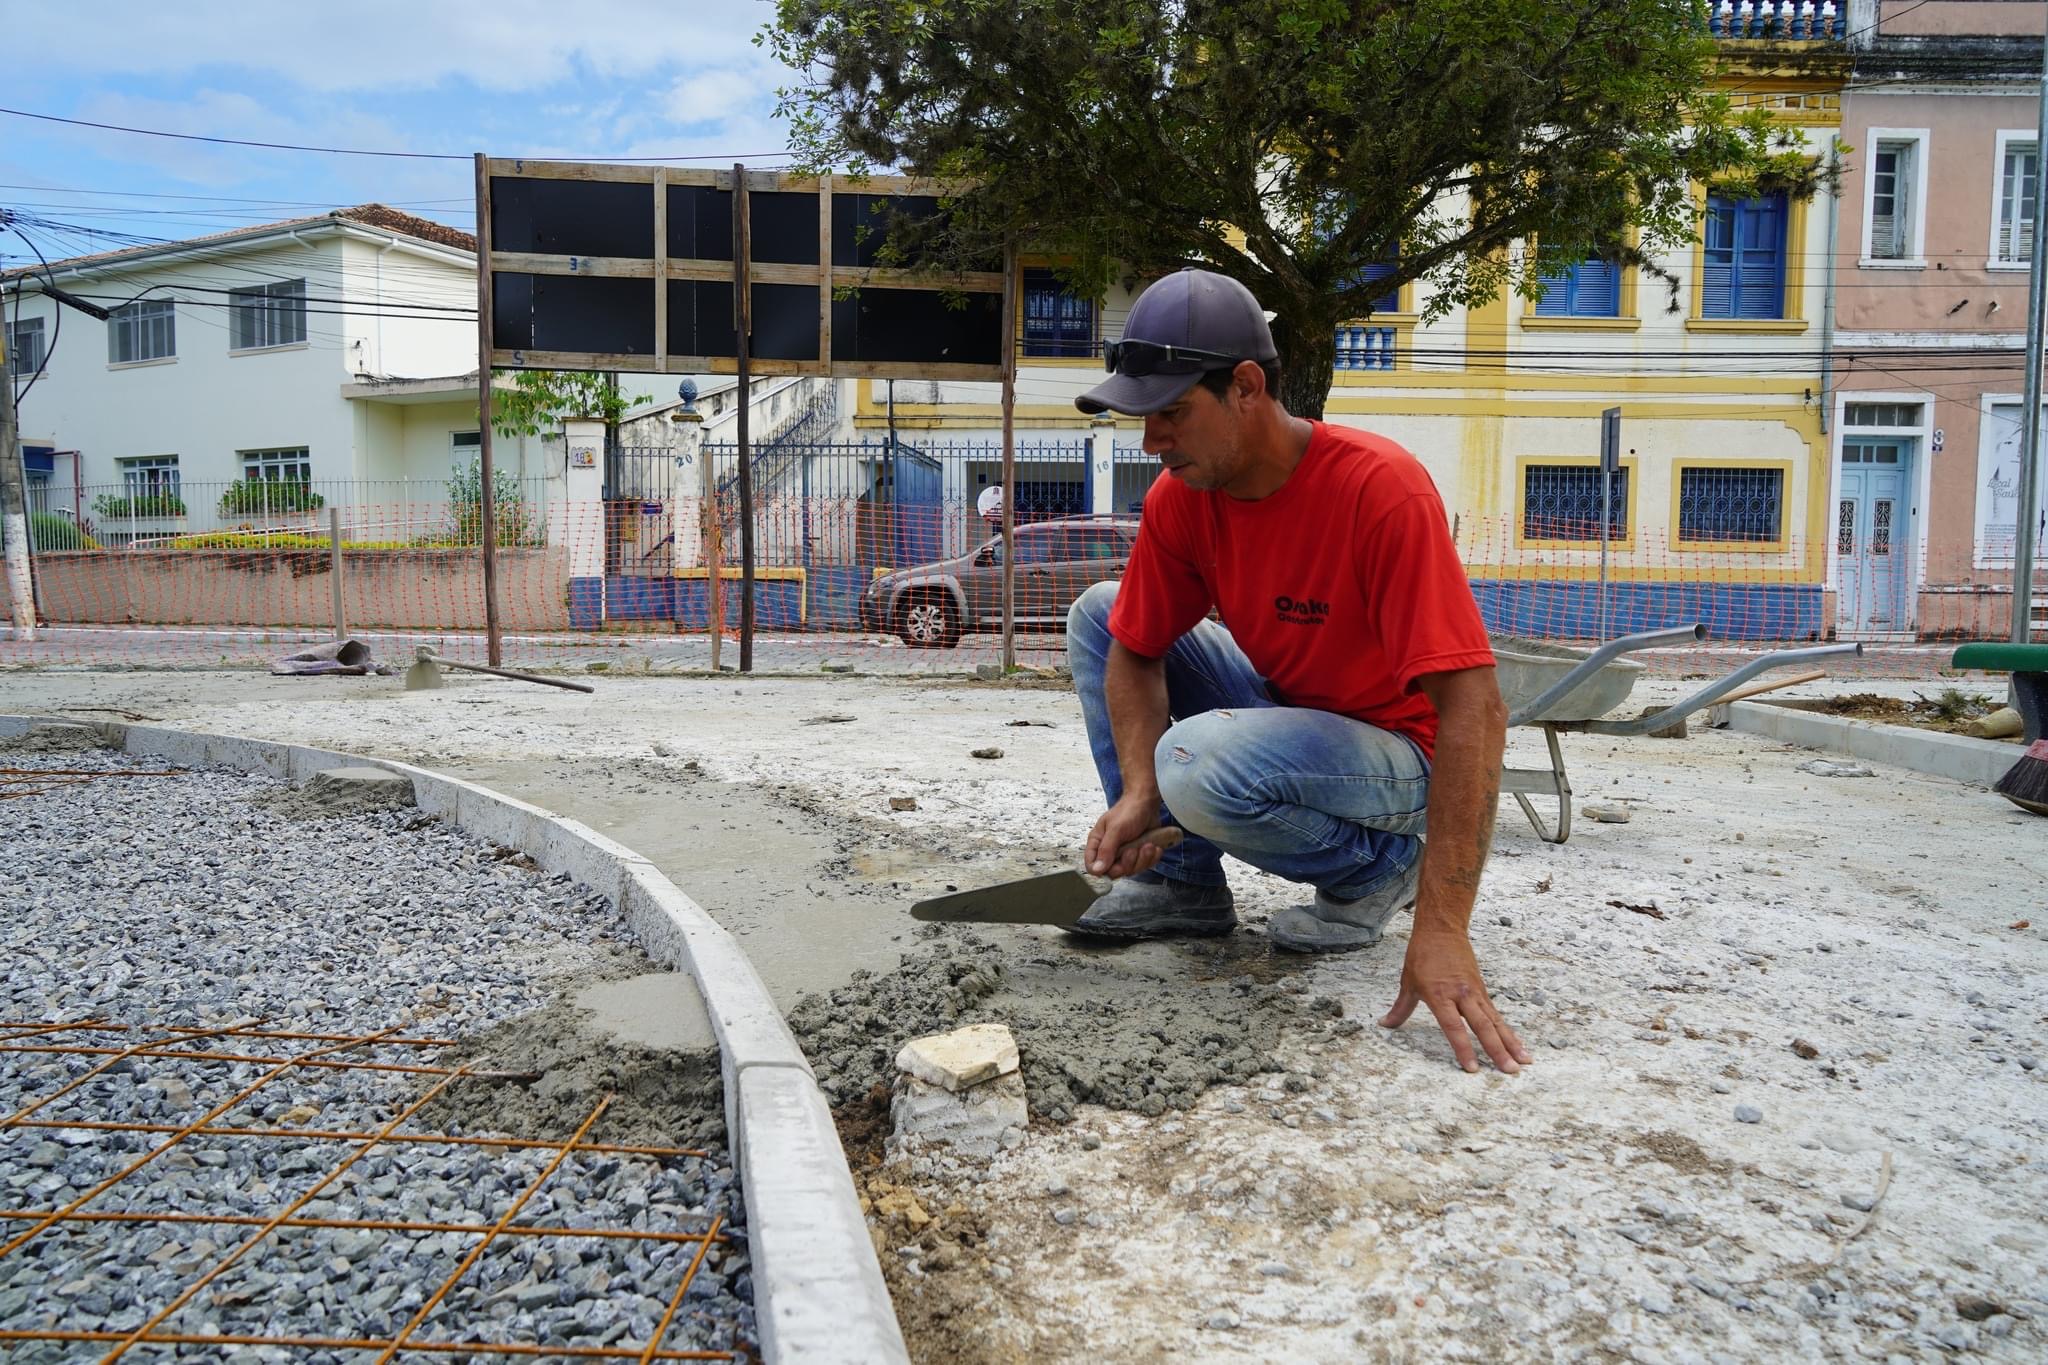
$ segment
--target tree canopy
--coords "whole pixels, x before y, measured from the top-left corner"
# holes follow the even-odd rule
[[[492,424],[495,431],[506,436],[554,434],[565,417],[589,417],[603,421],[613,429],[631,404],[620,396],[616,376],[600,372],[540,370],[497,371],[512,374],[514,388],[507,390],[494,388],[492,399]]]
[[[1060,259],[1062,280],[1083,294],[1197,263],[1241,280],[1275,313],[1289,409],[1319,416],[1330,380],[1337,324],[1370,315],[1374,301],[1411,279],[1428,285],[1425,317],[1511,293],[1541,295],[1540,274],[1595,256],[1648,266],[1698,233],[1693,185],[1712,179],[1740,194],[1780,188],[1811,196],[1829,174],[1798,136],[1710,90],[1717,55],[1693,0],[1099,0],[782,0],[764,42],[801,77],[781,98],[801,156],[813,170],[892,170],[965,182],[942,235],[917,244],[916,259],[939,265],[984,261],[1004,241]]]

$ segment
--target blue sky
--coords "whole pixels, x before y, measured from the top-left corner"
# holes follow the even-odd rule
[[[288,6],[212,0],[176,4],[44,2],[10,7],[7,76],[0,106],[75,119],[244,140],[425,153],[587,158],[706,157],[769,167],[784,162],[785,128],[774,119],[775,93],[791,76],[752,40],[774,11],[768,0],[503,0],[488,5],[431,0],[356,0],[347,6]],[[473,168],[462,161],[343,156],[219,146],[67,126],[0,114],[0,205],[82,228],[173,240],[375,199],[467,229],[472,225]],[[112,246],[83,232],[43,231],[37,243],[54,258]],[[9,266],[26,255],[21,240],[8,234],[0,247]]]

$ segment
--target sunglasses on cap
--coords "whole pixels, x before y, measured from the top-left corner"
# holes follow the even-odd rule
[[[1169,366],[1177,367],[1174,372],[1191,373],[1236,366],[1244,357],[1138,340],[1128,339],[1107,344],[1104,353],[1106,371],[1134,377],[1142,377],[1167,370]]]

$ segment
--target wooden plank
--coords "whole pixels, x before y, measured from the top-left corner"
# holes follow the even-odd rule
[[[753,284],[772,284],[796,286],[808,288],[816,287],[823,273],[815,266],[800,264],[776,263],[750,263],[749,274]]]
[[[702,258],[672,258],[667,261],[665,269],[668,278],[672,280],[686,280],[729,281],[732,273],[732,263],[730,259]]]
[[[662,168],[649,166],[561,161],[514,159],[489,159],[487,163],[490,176],[508,178],[567,180],[616,183],[652,183]]]
[[[488,363],[503,368],[549,369],[684,374],[703,373],[736,374],[736,357],[668,356],[658,363],[653,355],[505,349],[492,349]],[[1000,383],[1005,373],[1000,365],[905,362],[828,362],[803,360],[750,359],[750,370],[754,375],[923,380]]]
[[[832,366],[832,373],[841,377],[878,379],[937,380],[976,382],[1001,382],[1005,372],[1002,365],[968,364],[959,363],[935,364],[919,362],[843,362]]]
[[[752,671],[755,616],[755,540],[750,431],[750,353],[751,313],[750,243],[751,231],[748,179],[744,165],[736,163],[733,168],[734,261],[733,268],[737,358],[736,415],[742,569],[739,671],[744,674]]]
[[[668,234],[667,227],[668,205],[666,168],[658,168],[653,190],[654,257],[651,263],[651,284],[654,291],[654,363],[658,369],[665,370],[668,335],[668,289],[667,268]]]
[[[971,187],[972,182],[930,178],[875,174],[862,177],[841,177],[835,188],[836,193],[855,195],[900,195],[942,197],[957,195]]]
[[[1005,287],[1001,272],[946,272],[883,267],[834,267],[831,273],[834,287],[864,287],[929,290],[952,290],[971,293],[1001,293]]]
[[[493,391],[489,356],[494,349],[492,291],[494,264],[491,248],[491,179],[484,154],[475,155],[479,366],[477,376],[480,427],[479,446],[481,552],[487,640],[487,661],[491,667],[502,667],[502,645],[497,589],[496,534],[493,447]]]
[[[561,277],[578,276],[601,278],[653,278],[656,264],[648,259],[504,252],[494,257],[494,269],[505,272]]]
[[[1005,244],[1001,322],[1002,329],[1001,372],[1002,453],[1001,470],[1003,491],[1002,530],[1004,545],[1002,584],[1002,664],[1006,671],[1016,668],[1015,635],[1015,577],[1017,545],[1015,539],[1015,450],[1014,430],[1016,338],[1016,254],[1014,244]]]
[[[834,289],[831,266],[833,241],[832,197],[833,177],[826,175],[817,180],[819,199],[819,337],[818,358],[822,365],[829,366],[832,358],[832,309]]]

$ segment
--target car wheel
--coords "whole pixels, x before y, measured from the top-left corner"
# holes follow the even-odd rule
[[[899,611],[898,635],[911,648],[950,648],[956,645],[961,633],[960,619],[950,599],[943,594],[927,592],[909,596]]]

